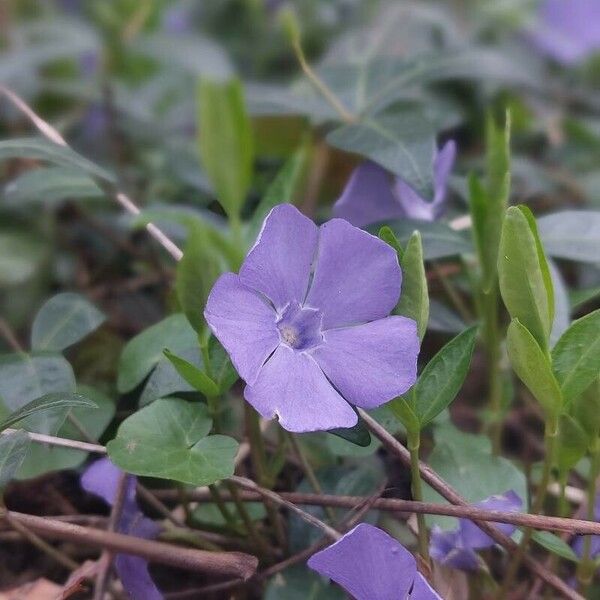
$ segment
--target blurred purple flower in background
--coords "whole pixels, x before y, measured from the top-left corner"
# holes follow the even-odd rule
[[[433,559],[445,566],[466,571],[478,570],[482,564],[476,551],[494,546],[495,542],[469,519],[459,519],[459,524],[457,530],[443,531],[439,527],[434,527],[431,534],[430,553]],[[501,495],[495,495],[473,505],[478,508],[489,510],[496,510],[506,512],[518,512],[522,506],[522,499],[513,491],[511,490]],[[508,536],[512,535],[516,527],[510,524],[495,523],[494,525],[503,533]]]
[[[596,559],[600,554],[600,535],[592,535],[591,538],[590,551],[589,555],[591,559]],[[583,554],[585,536],[579,535],[581,536],[576,536],[572,544],[572,547],[575,553],[581,558]],[[594,519],[600,523],[600,494],[596,498],[594,508]]]
[[[189,6],[180,4],[168,7],[167,7],[162,16],[162,29],[167,33],[177,34],[189,32],[192,19],[191,11]]]
[[[434,197],[432,201],[426,201],[404,181],[398,177],[393,177],[383,168],[372,162],[365,162],[355,169],[342,194],[333,207],[333,216],[345,219],[355,226],[360,227],[381,221],[404,218],[432,221],[440,217],[445,208],[448,178],[453,167],[456,155],[456,145],[451,139],[433,156],[434,184]]]
[[[115,558],[115,568],[125,590],[133,600],[162,600],[163,596],[152,580],[148,570],[148,562],[142,558],[126,554],[117,554]],[[155,539],[161,529],[154,521],[145,517],[138,507],[136,500],[136,477],[127,474],[125,497],[120,519],[117,526],[118,532],[146,539]],[[95,461],[84,473],[81,478],[81,485],[88,492],[100,497],[108,504],[112,506],[115,501],[119,483],[123,472],[114,465],[108,458]]]
[[[226,273],[217,280],[208,299],[205,317],[212,331],[228,352],[235,367],[247,384],[244,394],[247,401],[266,419],[278,416],[281,426],[290,431],[301,432],[355,426],[357,416],[350,403],[370,410],[407,391],[415,382],[419,342],[414,320],[398,316],[388,316],[398,301],[401,285],[401,272],[395,251],[381,240],[339,219],[332,220],[319,227],[288,203],[274,207],[266,218],[256,242],[248,254],[238,274]]]
[[[415,559],[398,541],[377,527],[362,523],[353,529],[332,545],[313,555],[308,562],[308,566],[312,569],[336,582],[357,600],[397,600],[401,599],[420,600],[439,600],[440,596],[433,590],[423,576],[418,572]]]
[[[538,48],[542,52],[563,65],[573,65],[587,59],[591,54],[600,51],[600,0],[543,0],[539,7],[536,21],[528,30],[529,37]]]

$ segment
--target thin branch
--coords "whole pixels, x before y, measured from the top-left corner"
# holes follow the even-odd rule
[[[54,446],[70,448],[99,454],[106,454],[106,448],[101,445],[75,440],[48,435],[25,431],[27,434],[30,440],[39,443],[48,444]],[[15,429],[9,428],[0,432],[0,435],[7,435],[19,431]]]
[[[22,98],[4,86],[0,86],[0,94],[4,94],[21,112],[27,116],[40,133],[50,141],[58,145],[71,149],[69,145],[58,131],[33,111]],[[136,216],[140,214],[140,209],[127,195],[105,180],[97,180],[98,185],[130,214]],[[183,253],[181,249],[158,227],[152,223],[148,223],[145,227],[149,234],[162,245],[165,250],[177,261],[181,260]]]
[[[387,449],[398,457],[406,465],[410,465],[410,456],[408,450],[382,426],[367,413],[359,408],[359,413],[370,430],[383,444]],[[582,596],[569,587],[564,581],[544,567],[541,563],[527,555],[524,558],[524,562],[530,570],[563,595],[571,600],[585,600]],[[462,496],[427,465],[421,461],[420,472],[423,480],[447,500],[451,503],[457,505],[468,506],[467,502]],[[484,521],[477,521],[473,522],[497,543],[504,547],[510,553],[514,553],[519,546],[511,538],[505,535],[492,525]]]
[[[298,515],[301,518],[312,525],[320,529],[329,537],[334,540],[340,539],[341,534],[330,526],[286,500],[277,493],[257,485],[257,484],[247,478],[236,476],[232,476],[227,479],[247,490],[255,491],[261,496],[270,500],[277,504],[286,508]]]
[[[6,510],[6,515],[12,520],[21,524],[40,536],[74,542],[80,545],[89,545],[104,548],[117,553],[131,554],[142,557],[151,562],[156,562],[191,571],[197,572],[226,575],[246,580],[255,573],[258,562],[255,556],[238,552],[212,552],[182,547],[171,544],[136,537],[67,523],[50,518],[40,517]]]

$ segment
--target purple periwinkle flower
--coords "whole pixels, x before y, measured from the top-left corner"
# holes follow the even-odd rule
[[[591,54],[600,51],[600,2],[596,0],[543,0],[539,7],[537,18],[533,26],[528,29],[529,36],[540,51],[562,64],[567,66],[577,64],[588,58]]]
[[[425,200],[409,185],[399,177],[393,177],[383,168],[372,162],[364,162],[353,172],[342,194],[333,207],[333,216],[345,219],[357,227],[363,227],[377,222],[403,218],[433,221],[440,217],[444,210],[445,206],[448,179],[454,164],[456,153],[456,145],[451,139],[433,156],[434,182],[434,197],[432,201]]]
[[[117,554],[115,558],[115,568],[125,590],[132,600],[162,600],[163,596],[152,580],[148,570],[148,564],[146,560],[136,556],[125,554]],[[120,519],[117,526],[118,532],[147,539],[156,538],[160,530],[159,526],[153,521],[145,517],[138,507],[136,500],[136,477],[127,474],[125,497]],[[81,485],[88,492],[100,497],[108,504],[112,506],[115,502],[118,486],[122,473],[109,459],[105,458],[93,463],[84,473],[81,478]]]
[[[482,563],[476,551],[494,546],[496,542],[468,519],[459,519],[459,524],[457,530],[443,531],[439,527],[434,527],[431,534],[430,547],[430,553],[433,559],[443,565],[466,571],[474,571],[479,569]],[[474,505],[479,508],[489,510],[496,510],[506,512],[518,512],[522,505],[521,497],[511,490],[501,495],[494,495]],[[508,536],[512,535],[515,529],[513,524],[494,524],[501,532]]]
[[[419,342],[414,320],[399,316],[388,316],[398,301],[401,285],[401,272],[395,251],[382,241],[340,219],[334,219],[319,227],[288,203],[271,209],[256,242],[247,255],[238,275],[227,272],[217,280],[210,294],[204,314],[210,328],[228,352],[235,367],[246,383],[245,398],[265,419],[277,416],[282,427],[290,431],[301,432],[355,426],[357,415],[351,404],[368,409],[376,407],[407,391],[415,382]]]
[[[380,529],[371,525],[363,523],[357,526],[332,545],[313,555],[308,562],[308,566],[312,569],[336,582],[357,600],[441,600],[440,596],[433,590],[426,580],[417,570],[416,562],[412,554],[395,539]]]
[[[597,559],[600,555],[600,535],[592,535],[591,540],[589,553],[590,559]],[[573,551],[580,557],[583,557],[584,544],[585,536],[580,535],[576,536],[572,544]],[[594,511],[594,519],[600,522],[600,495],[597,495],[595,500]]]

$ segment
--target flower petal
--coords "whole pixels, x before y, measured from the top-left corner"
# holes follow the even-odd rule
[[[306,304],[323,312],[323,329],[362,323],[387,316],[396,304],[400,293],[401,281],[401,272],[395,251],[386,243],[372,235],[353,226],[341,219],[334,219],[321,226],[318,252],[313,282],[307,297]]]
[[[462,539],[462,543],[466,547],[477,549],[487,548],[495,545],[495,541],[485,533],[471,521],[467,519],[459,519],[460,535]],[[498,510],[504,512],[518,512],[522,507],[522,500],[512,489],[500,495],[494,495],[480,502],[474,504],[475,507],[488,510]],[[493,524],[508,537],[517,529],[514,525],[502,523]]]
[[[125,591],[132,600],[163,600],[163,596],[152,580],[148,568],[148,561],[140,557],[126,554],[117,554],[115,558],[115,568]],[[147,539],[157,538],[160,528],[154,521],[145,517],[139,509],[136,499],[136,477],[127,474],[125,498],[121,511],[121,515],[117,528],[117,532]],[[123,472],[111,462],[107,457],[93,463],[84,473],[81,478],[81,485],[87,491],[100,497],[108,504],[112,506],[116,500],[116,495]]]
[[[355,226],[362,227],[376,222],[399,218],[403,216],[403,211],[393,195],[391,188],[391,175],[384,169],[373,162],[364,162],[355,169],[341,195],[333,207],[333,215],[346,220]]]
[[[383,531],[373,526],[363,523],[353,529],[332,545],[312,556],[308,562],[308,566],[323,575],[328,577],[340,585],[357,600],[396,600],[407,597],[416,573],[416,563],[414,557],[396,540]]]
[[[281,345],[261,370],[255,384],[246,386],[244,394],[247,401],[265,418],[272,418],[277,414],[281,426],[288,431],[301,432],[323,430],[342,427],[346,428],[354,426],[358,419],[356,414],[346,401],[335,391],[311,356],[305,353],[295,351],[285,345]]]
[[[434,183],[435,195],[434,204],[439,204],[444,201],[446,194],[448,179],[453,168],[456,156],[456,143],[452,140],[448,140],[444,145],[441,150],[438,151],[434,160]]]
[[[324,332],[324,343],[313,351],[313,356],[333,384],[350,403],[365,408],[374,408],[407,391],[416,382],[419,340],[415,321],[401,316],[392,316],[374,322],[342,329],[335,329]]]
[[[417,572],[414,582],[413,588],[409,596],[410,600],[442,600],[442,599],[426,580],[421,573]]]
[[[233,364],[240,375],[247,383],[253,383],[258,375],[260,368],[279,343],[279,336],[276,324],[276,313],[259,294],[242,283],[237,275],[227,272],[219,278],[210,293],[204,314],[210,328],[229,354]]]
[[[266,295],[279,311],[291,301],[303,302],[307,291],[312,264],[317,246],[318,228],[312,221],[303,215],[293,206],[289,204],[275,206],[266,217],[261,231],[254,245],[248,254],[239,272],[240,280],[246,285]]]
[[[481,566],[481,562],[478,556],[473,549],[462,547],[462,541],[458,531],[443,531],[438,527],[434,527],[431,533],[430,540],[430,556],[437,562],[445,566],[466,571],[477,571]]]

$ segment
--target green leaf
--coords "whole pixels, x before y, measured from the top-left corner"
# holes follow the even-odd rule
[[[530,211],[524,206],[508,208],[503,225],[498,262],[500,289],[505,304],[511,317],[520,321],[531,333],[543,350],[547,350],[554,314],[552,285],[548,267]]]
[[[142,476],[164,478],[199,486],[209,485],[234,474],[234,460],[239,444],[231,438],[220,435],[207,436],[212,426],[212,422],[204,405],[175,399],[156,401],[127,418],[119,427],[116,438],[110,441],[107,446],[109,456],[114,463],[127,472]]]
[[[163,356],[163,350],[166,346],[173,352],[179,353],[198,344],[197,335],[184,314],[175,314],[146,329],[127,343],[121,355],[119,363],[117,386],[119,393],[125,393],[131,391],[142,382]]]
[[[423,116],[421,112],[414,109],[407,110],[390,112],[367,118],[360,122],[346,125],[334,130],[327,136],[327,140],[332,146],[370,159],[404,180],[425,199],[433,198],[433,157],[435,149],[435,141],[432,126]]]
[[[219,201],[230,219],[238,219],[243,204],[252,180],[254,155],[252,133],[250,120],[245,108],[242,87],[238,79],[223,83],[217,83],[202,79],[199,85],[199,107],[198,111],[200,135],[199,140],[199,148],[203,166],[214,187]]]
[[[188,229],[188,235],[182,259],[177,264],[175,288],[181,308],[196,331],[201,332],[205,326],[203,311],[210,292],[214,283],[220,274],[226,270],[226,265],[222,259],[211,244],[207,229],[198,223],[192,223]]]
[[[474,326],[466,330],[447,343],[432,359],[427,365],[419,377],[414,389],[414,410],[422,429],[429,423],[453,401],[461,387],[468,372],[476,338],[478,328]]]
[[[586,433],[591,446],[595,443],[600,433],[600,378],[594,381],[583,393],[574,398],[570,407],[570,413]]]
[[[435,445],[428,459],[429,466],[451,486],[460,491],[462,496],[470,503],[478,502],[496,494],[502,494],[509,490],[514,490],[523,501],[523,505],[527,507],[527,483],[524,474],[511,462],[503,457],[493,455],[488,436],[463,433],[449,423],[435,428]],[[427,516],[427,522],[431,525],[438,525],[444,529],[456,527],[456,518]],[[424,501],[448,503],[429,486],[424,485]]]
[[[42,138],[32,137],[30,138],[17,138],[0,141],[0,161],[12,158],[26,158],[44,161],[61,166],[76,168],[92,176],[113,184],[115,180],[112,174],[78,154],[69,148],[55,144]]]
[[[209,357],[211,364],[211,369],[214,380],[223,394],[231,388],[231,386],[240,378],[232,364],[228,354],[215,336],[211,336],[208,343],[209,353]]]
[[[345,440],[360,447],[368,447],[371,442],[371,437],[369,431],[359,415],[357,424],[350,428],[339,428],[328,430],[328,433]]]
[[[78,294],[66,292],[56,295],[47,301],[42,307],[36,316],[32,325],[31,342],[32,348],[36,350],[48,350],[61,351],[79,341],[98,328],[105,320],[106,316],[84,297]]]
[[[54,393],[50,393],[35,399],[13,412],[6,418],[0,422],[0,432],[12,426],[33,414],[45,411],[57,410],[60,411],[76,407],[97,408],[95,403],[80,394]]]
[[[20,430],[3,435],[0,435],[0,491],[15,477],[27,455],[31,443],[29,437],[25,431]]]
[[[423,252],[420,233],[416,230],[409,240],[400,262],[403,276],[402,291],[399,302],[395,310],[397,314],[412,318],[417,324],[419,337],[422,341],[427,328],[429,312],[429,301],[428,290],[423,258]]]
[[[54,435],[62,438],[86,441],[99,439],[111,422],[115,413],[115,405],[112,399],[99,390],[91,387],[82,385],[77,387],[77,392],[88,398],[94,403],[94,407],[84,406],[71,408],[60,426]],[[81,466],[88,457],[88,453],[84,451],[41,444],[32,444],[27,457],[18,474],[18,479],[29,479],[51,471],[70,469],[75,469]]]
[[[548,531],[534,531],[531,538],[538,544],[550,552],[560,557],[573,562],[578,563],[579,559],[569,544],[556,535]]]
[[[576,321],[564,332],[552,351],[552,367],[560,386],[565,402],[569,403],[583,392],[600,374],[600,308]]]
[[[28,282],[36,275],[40,273],[44,265],[48,263],[49,245],[37,235],[17,228],[13,226],[10,230],[0,230],[0,284],[4,286],[18,285]]]
[[[600,211],[580,210],[581,211],[567,210],[543,216],[538,219],[538,225],[541,239],[548,254],[560,258],[583,262],[596,264],[600,255]]]
[[[555,458],[556,464],[560,472],[566,473],[575,466],[586,453],[589,443],[587,434],[577,422],[570,416],[564,414],[559,417],[558,444]]]
[[[26,207],[42,205],[49,206],[68,199],[78,200],[103,197],[104,193],[89,175],[80,169],[71,167],[53,166],[49,167],[42,167],[26,171],[13,180],[4,187],[4,201],[8,207]]]
[[[274,180],[267,189],[248,224],[247,239],[251,245],[257,237],[264,220],[273,207],[283,203],[294,203],[294,194],[304,174],[308,153],[306,145],[302,145],[287,161],[277,174]]]
[[[378,236],[381,240],[385,242],[389,245],[396,251],[398,258],[399,263],[401,263],[404,251],[394,232],[392,230],[387,224],[379,229]]]
[[[528,329],[517,319],[513,319],[507,330],[507,350],[512,366],[516,373],[540,404],[548,416],[557,417],[563,405],[563,399],[558,382],[552,371],[550,361]]]
[[[398,420],[403,424],[407,431],[412,432],[416,432],[420,431],[421,427],[418,416],[416,414],[415,400],[413,387],[408,393],[403,396],[397,397],[388,403],[389,408]]]
[[[165,348],[164,354],[173,365],[178,373],[193,387],[208,397],[214,397],[219,395],[220,391],[218,385],[204,372],[197,367],[186,360],[174,354]]]

